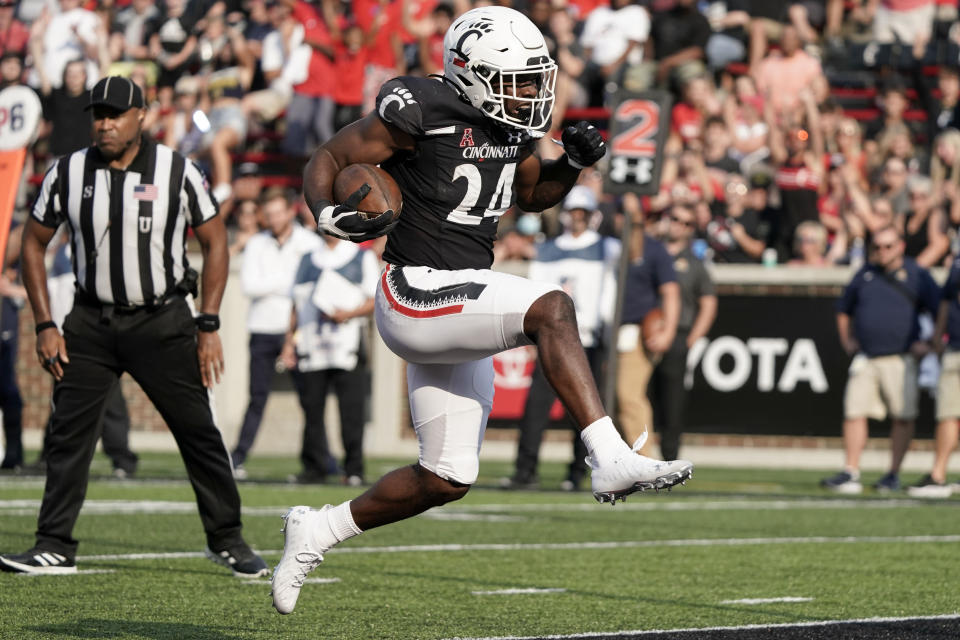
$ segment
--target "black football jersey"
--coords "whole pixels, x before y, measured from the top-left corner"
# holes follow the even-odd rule
[[[398,224],[388,237],[383,259],[391,264],[407,266],[427,266],[439,269],[489,268],[499,219],[515,202],[514,181],[518,165],[534,151],[535,142],[527,133],[505,129],[463,100],[453,86],[435,78],[397,77],[384,84],[377,98],[376,111],[384,121],[412,136],[416,142],[415,151],[398,153],[381,165],[397,182],[403,195],[403,209]]]

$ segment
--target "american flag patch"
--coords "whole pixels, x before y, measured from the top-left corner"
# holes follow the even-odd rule
[[[155,201],[158,197],[158,189],[156,185],[148,184],[142,184],[134,186],[134,198],[138,200]]]

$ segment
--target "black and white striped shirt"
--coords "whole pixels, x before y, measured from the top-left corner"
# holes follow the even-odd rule
[[[37,222],[53,229],[68,222],[72,245],[73,267],[79,287],[88,295],[94,295],[105,304],[140,305],[158,302],[181,281],[188,266],[185,242],[188,227],[197,227],[217,215],[218,208],[203,175],[194,163],[172,149],[144,138],[139,153],[126,170],[112,169],[96,148],[91,147],[60,158],[45,176],[32,213]]]

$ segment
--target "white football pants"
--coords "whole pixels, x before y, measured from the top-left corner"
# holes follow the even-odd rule
[[[492,354],[531,343],[522,330],[525,313],[537,299],[559,287],[500,272],[473,269],[450,271],[421,267],[399,267],[388,265],[381,278],[376,297],[376,324],[387,347],[407,362],[407,381],[411,417],[420,445],[420,465],[441,477],[462,484],[473,484],[476,480],[479,468],[478,456],[494,395]]]

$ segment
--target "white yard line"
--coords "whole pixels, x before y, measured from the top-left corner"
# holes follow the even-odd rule
[[[922,499],[890,499],[864,500],[799,498],[795,500],[756,500],[745,498],[730,500],[637,501],[619,504],[613,509],[631,511],[722,511],[727,510],[772,511],[823,509],[865,509],[930,508],[930,501]],[[542,512],[554,513],[575,512],[598,512],[612,507],[584,501],[584,503],[485,504],[448,506],[426,512],[423,516],[439,520],[475,520],[496,522],[517,520],[517,515],[501,515],[505,513],[512,514]],[[81,511],[86,515],[110,515],[143,513],[156,514],[196,513],[196,505],[193,501],[121,500],[86,500]],[[15,516],[35,516],[40,506],[39,499],[0,500],[0,515]],[[287,506],[243,507],[243,516],[264,517],[279,516],[286,512]]]
[[[82,570],[78,569],[75,573],[51,574],[34,573],[36,574],[25,573],[17,574],[21,576],[33,578],[38,577],[56,576],[58,578],[66,576],[77,575],[106,574],[111,574],[117,571],[114,569],[90,569]]]
[[[564,588],[508,588],[510,589],[472,591],[471,594],[479,596],[494,595],[507,595],[538,594],[563,593],[568,590]]]
[[[628,636],[632,637],[643,636],[652,636],[681,633],[759,630],[816,627],[844,624],[889,623],[920,621],[953,620],[960,620],[960,614],[946,614],[944,615],[908,617],[884,617],[817,621],[811,622],[773,624],[763,625],[759,624],[738,626],[724,626],[701,628],[680,628],[665,630],[624,630],[612,632],[588,632],[576,634],[524,636],[468,637],[455,637],[446,640],[575,640],[581,638],[595,638]]]
[[[743,604],[747,605],[775,603],[799,603],[812,601],[815,599],[808,597],[796,597],[789,596],[785,597],[755,598],[750,598],[727,600],[720,601],[719,604]]]
[[[602,510],[655,511],[781,510],[812,509],[844,509],[859,508],[882,509],[912,507],[930,507],[929,501],[916,499],[858,499],[804,498],[771,500],[746,498],[714,500],[710,499],[683,499],[667,501],[653,500],[618,503],[613,507],[592,502],[574,503],[459,504],[442,507],[441,510],[455,512],[516,512],[520,511],[541,512],[578,512]]]
[[[334,578],[308,578],[302,581],[305,584],[309,583],[316,584],[326,584],[339,583],[342,579],[333,577]],[[250,579],[242,581],[242,584],[255,585],[264,585],[269,586],[272,584],[270,578],[266,579]]]
[[[436,509],[422,513],[420,517],[433,520],[444,521],[470,521],[493,522],[520,522],[528,520],[524,516],[471,513],[463,512],[452,512],[442,509]]]
[[[555,543],[534,543],[500,544],[491,543],[467,544],[402,545],[375,547],[343,547],[336,549],[335,554],[354,554],[441,552],[556,550],[577,550],[592,549],[611,550],[633,548],[741,546],[792,544],[847,544],[878,543],[882,544],[899,543],[917,544],[930,543],[960,543],[960,535],[924,536],[857,536],[835,537],[818,536],[804,537],[727,538],[709,539],[692,539]],[[105,554],[84,556],[78,556],[79,561],[178,559],[205,557],[203,552],[168,552],[162,553]],[[275,556],[283,554],[281,550],[260,550],[261,555]]]

